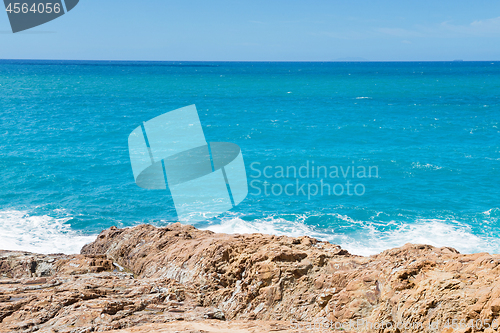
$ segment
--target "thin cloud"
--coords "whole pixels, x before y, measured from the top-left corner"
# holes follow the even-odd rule
[[[369,33],[352,31],[335,32],[329,31],[321,31],[323,32],[315,33],[311,33],[312,36],[325,36],[336,39],[351,40],[355,40],[364,39],[371,36],[370,35]]]
[[[481,20],[477,20],[465,25],[460,25],[454,24],[450,21],[446,21],[435,25],[416,25],[413,29],[393,28],[378,28],[374,29],[375,32],[384,35],[403,38],[428,37],[449,37],[472,36],[488,36],[500,34],[500,17]]]
[[[398,37],[423,37],[425,36],[422,32],[410,30],[399,28],[379,28],[374,30],[376,31],[376,32],[387,35]]]
[[[396,37],[402,39],[401,43],[408,44],[412,44],[411,40],[415,38],[448,38],[468,36],[483,36],[500,35],[500,17],[474,21],[468,24],[462,25],[453,24],[450,20],[440,23],[425,25],[415,25],[411,28],[407,29],[398,27],[373,27],[367,30],[348,30],[344,28],[343,31],[321,31],[309,33],[313,36],[324,36],[335,39],[352,40],[360,40],[369,38],[386,37]]]
[[[446,30],[454,33],[472,35],[478,36],[485,35],[500,34],[500,17],[492,18],[491,19],[479,20],[474,21],[468,25],[455,25],[447,21],[442,23],[441,22],[441,27]]]

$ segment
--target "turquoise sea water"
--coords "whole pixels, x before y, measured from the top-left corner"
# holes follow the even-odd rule
[[[250,183],[249,194],[240,205],[219,217],[194,225],[217,231],[234,233],[255,232],[295,235],[305,234],[339,244],[356,254],[371,254],[410,242],[454,247],[465,253],[488,251],[500,254],[500,62],[316,63],[118,62],[0,61],[0,248],[40,252],[75,252],[103,229],[113,225],[123,227],[146,223],[163,226],[176,221],[176,214],[167,191],[148,191],[135,186],[128,154],[127,140],[129,133],[143,122],[171,110],[196,103],[207,141],[234,142],[241,147]],[[312,194],[316,186],[327,183],[338,193],[344,188],[342,195]],[[308,165],[309,176],[279,174],[280,167],[305,171]],[[331,171],[337,168],[339,177],[316,177],[319,165]],[[357,177],[362,168],[372,167],[372,177]],[[277,193],[288,185],[289,195]],[[347,180],[352,185],[347,195]],[[304,184],[304,193],[296,188]]]

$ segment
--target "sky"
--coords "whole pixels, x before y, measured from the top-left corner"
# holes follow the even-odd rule
[[[126,60],[193,61],[325,61],[348,60],[390,61],[449,61],[459,59],[467,61],[500,60],[500,1],[496,0],[431,0],[376,0],[301,0],[176,0],[80,0],[79,4],[70,12],[57,19],[24,32],[12,34],[6,12],[0,13],[0,59]]]

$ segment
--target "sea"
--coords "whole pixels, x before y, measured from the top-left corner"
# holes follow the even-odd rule
[[[409,243],[454,247],[463,253],[500,253],[500,62],[157,62],[0,60],[0,249],[50,253],[77,253],[101,231],[112,226],[123,228],[146,223],[161,227],[178,221],[169,190],[147,190],[135,185],[128,149],[128,135],[144,122],[172,110],[195,103],[207,142],[233,142],[241,148],[248,181],[248,195],[238,206],[216,217],[192,223],[194,227],[227,233],[260,233],[295,236],[306,235],[340,245],[353,254],[370,255]]]

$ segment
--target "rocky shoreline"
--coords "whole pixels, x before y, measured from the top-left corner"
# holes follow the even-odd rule
[[[123,229],[111,228],[103,231],[94,242],[84,246],[79,255],[46,255],[0,250],[0,332],[87,332],[121,330],[127,332],[304,332],[332,331],[353,332],[487,332],[496,332],[500,315],[500,256],[483,253],[464,255],[452,248],[409,244],[368,257],[354,256],[338,246],[308,237],[292,237],[257,234],[237,235],[218,234],[177,223],[163,228],[146,225]]]

